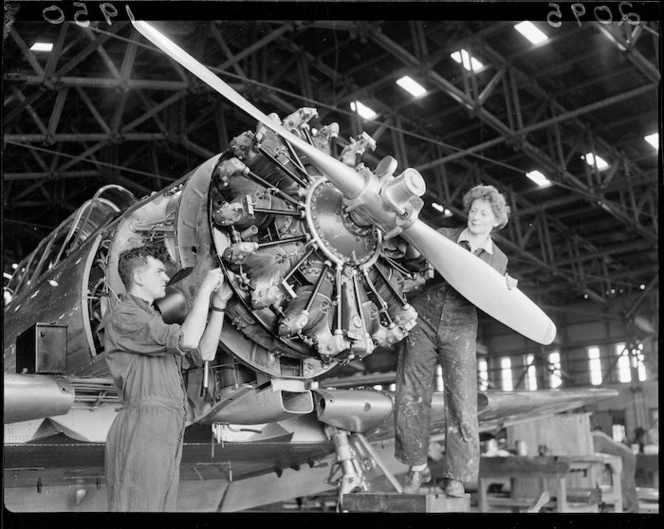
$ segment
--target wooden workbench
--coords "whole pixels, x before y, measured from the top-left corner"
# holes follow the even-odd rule
[[[636,455],[636,474],[637,486],[653,488],[659,489],[659,458],[658,454],[640,454],[642,453]]]
[[[478,487],[479,512],[501,511],[514,512],[526,510],[541,492],[547,491],[553,499],[543,506],[543,510],[566,513],[575,512],[599,512],[599,503],[612,504],[614,512],[622,512],[622,501],[620,483],[620,474],[622,467],[620,458],[603,454],[578,456],[546,456],[530,457],[518,456],[481,458]],[[510,496],[489,494],[489,486],[496,482],[505,482],[507,479],[510,484]],[[605,471],[608,464],[611,474],[610,486],[600,486],[601,480],[598,473]]]

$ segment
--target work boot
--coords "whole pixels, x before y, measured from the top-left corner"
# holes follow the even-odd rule
[[[464,496],[465,490],[462,482],[454,479],[447,478],[444,482],[444,486],[443,491],[447,496],[460,498]]]
[[[418,492],[422,483],[431,481],[431,477],[432,477],[430,468],[428,466],[421,470],[409,470],[407,478],[406,483],[403,488],[403,493],[409,494],[413,494]]]

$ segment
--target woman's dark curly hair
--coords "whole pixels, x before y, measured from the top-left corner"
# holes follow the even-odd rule
[[[498,225],[495,229],[496,231],[502,229],[507,224],[511,210],[510,206],[507,205],[505,197],[494,186],[488,185],[477,185],[469,190],[463,197],[463,206],[467,215],[473,202],[478,199],[484,200],[490,203],[493,213],[499,221]]]

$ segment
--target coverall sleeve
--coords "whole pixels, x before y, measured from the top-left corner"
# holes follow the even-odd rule
[[[115,314],[113,325],[116,337],[116,344],[120,350],[133,353],[154,356],[159,356],[167,354],[184,356],[186,352],[181,346],[182,332],[180,324],[165,324],[159,315],[151,315],[137,307],[127,307]]]
[[[507,269],[508,261],[507,257],[503,255],[501,259],[500,258],[496,268],[498,272],[502,275],[508,274],[507,273]]]
[[[195,367],[199,367],[203,365],[203,361],[202,357],[198,348],[190,351],[187,351],[184,357],[182,366],[184,370],[190,369]]]
[[[494,241],[494,250],[493,255],[487,253],[488,257],[487,262],[497,271],[504,276],[507,274],[507,269],[509,260],[505,253],[497,246]]]

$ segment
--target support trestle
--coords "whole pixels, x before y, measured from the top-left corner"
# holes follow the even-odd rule
[[[382,471],[398,494],[402,492],[402,486],[394,475],[387,467],[363,434],[359,433],[353,433],[333,427],[328,426],[327,430],[334,443],[337,456],[337,461],[333,464],[326,482],[336,485],[338,492],[338,501],[337,506],[340,511],[343,507],[344,496],[348,494],[363,491],[367,491],[369,487],[366,479],[365,472],[377,467]],[[370,456],[361,461],[358,453],[350,442],[351,440]]]

